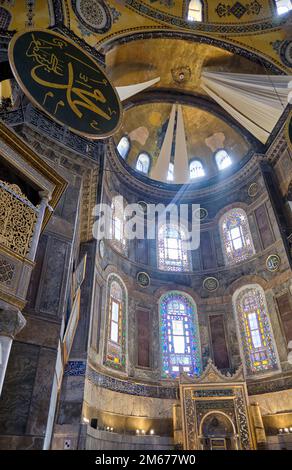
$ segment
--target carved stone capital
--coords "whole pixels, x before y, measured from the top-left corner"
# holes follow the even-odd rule
[[[13,338],[23,329],[26,324],[26,320],[20,311],[0,309],[0,335],[9,336]]]

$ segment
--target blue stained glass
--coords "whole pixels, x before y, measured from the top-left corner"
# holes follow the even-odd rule
[[[200,348],[199,334],[195,304],[187,295],[177,291],[173,291],[166,294],[161,298],[160,305],[160,327],[161,341],[162,363],[162,376],[165,378],[176,378],[179,374],[181,370],[187,373],[191,376],[196,375],[200,375],[202,370]]]

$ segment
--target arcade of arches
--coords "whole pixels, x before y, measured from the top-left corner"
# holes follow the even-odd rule
[[[292,64],[292,5],[290,0],[227,1],[211,0],[194,1],[58,0],[23,2],[3,0],[0,9],[0,449],[62,449],[203,450],[292,449],[292,126],[291,122]],[[16,33],[30,28],[54,31],[76,43],[103,68],[122,102],[122,124],[108,137],[96,141],[73,131],[39,109],[14,76],[9,45]],[[188,216],[181,224],[165,209],[163,221],[149,210],[158,204],[182,210],[182,204],[188,207]],[[135,219],[142,231],[138,237],[129,237],[129,204],[135,205]],[[110,213],[106,236],[100,239],[101,217],[97,207],[102,202]],[[188,241],[191,226],[196,228],[197,243]]]

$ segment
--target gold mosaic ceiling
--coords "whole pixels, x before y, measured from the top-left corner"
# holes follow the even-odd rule
[[[200,87],[200,80],[202,69],[209,70],[236,72],[247,73],[265,73],[262,67],[242,57],[211,45],[175,39],[147,39],[132,42],[114,48],[106,55],[106,65],[108,74],[116,86],[122,86],[146,81],[158,77],[162,78],[156,87],[161,88],[181,89],[187,92],[205,94]],[[182,82],[178,81],[181,69],[186,76]]]
[[[264,73],[261,67],[244,58],[210,45],[174,39],[149,39],[129,43],[115,48],[108,53],[106,59],[107,71],[116,86],[121,86],[146,81],[160,76],[160,82],[156,84],[155,88],[165,89],[198,95],[206,95],[200,86],[201,69],[210,70],[249,73]],[[206,180],[219,173],[214,161],[214,145],[219,148],[224,146],[230,154],[235,165],[250,151],[250,144],[242,134],[211,112],[205,111],[197,107],[183,105],[183,114],[189,159],[198,158],[202,160],[206,173]],[[158,157],[172,104],[158,102],[133,107],[124,113],[123,125],[115,137],[116,144],[123,135],[128,135],[131,142],[131,149],[127,161],[134,169],[138,155],[142,151],[150,153],[154,165]],[[184,80],[180,81],[179,76],[181,70],[184,74]],[[209,145],[214,139],[215,134],[215,144]]]
[[[216,116],[208,112],[195,107],[187,106],[183,106],[183,114],[189,159],[198,158],[202,161],[206,172],[206,180],[214,176],[218,173],[214,158],[214,149],[224,146],[228,151],[235,166],[250,149],[249,144],[243,136],[224,121]],[[135,169],[137,157],[140,152],[144,151],[150,154],[154,165],[159,154],[167,122],[171,111],[172,104],[168,103],[152,103],[137,106],[130,109],[125,112],[124,119],[122,127],[115,137],[116,145],[123,135],[128,135],[131,142],[131,148],[126,162]]]

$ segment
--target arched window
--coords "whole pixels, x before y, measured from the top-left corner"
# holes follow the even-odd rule
[[[127,247],[126,240],[124,234],[124,212],[123,197],[118,196],[113,198],[111,206],[111,218],[110,237],[115,247],[120,251],[125,252]]]
[[[218,153],[215,154],[215,158],[217,166],[219,170],[223,170],[229,167],[232,163],[232,161],[226,150],[223,149],[216,152]]]
[[[126,320],[127,298],[126,288],[120,278],[116,274],[111,274],[108,279],[107,288],[107,313],[108,311],[106,326],[105,357],[104,361],[106,365],[119,370],[125,370],[126,366]]]
[[[194,179],[199,178],[205,176],[205,172],[202,163],[198,160],[194,160],[190,162],[189,169],[189,174],[191,179]]]
[[[188,21],[196,22],[197,21],[198,22],[202,21],[202,4],[201,0],[190,0],[188,8],[188,13],[187,17]]]
[[[136,165],[136,170],[137,170],[145,174],[148,174],[150,165],[150,158],[148,154],[144,153],[140,153],[137,160]]]
[[[169,163],[169,165],[167,177],[167,181],[173,181],[174,179],[174,165],[173,163]]]
[[[219,222],[224,255],[226,264],[230,264],[242,261],[253,255],[255,251],[249,227],[247,216],[244,210],[240,208],[234,208],[223,215]]]
[[[276,0],[276,5],[278,14],[280,15],[289,12],[291,9],[292,11],[292,5],[291,0]]]
[[[190,296],[178,291],[171,291],[164,295],[160,300],[160,330],[162,363],[162,376],[166,378],[174,378],[179,375],[180,371],[184,372],[192,376],[201,374],[201,358],[199,334],[196,307]]]
[[[278,360],[274,343],[273,334],[268,314],[264,291],[260,286],[256,285],[248,285],[240,289],[235,293],[233,298],[235,315],[238,329],[238,336],[240,339],[242,348],[241,349],[245,365],[246,375],[252,375],[256,373],[262,373],[273,370],[278,370]]]
[[[7,30],[8,30],[9,27],[11,22],[12,17],[9,11],[4,8],[0,7],[0,29]]]
[[[190,259],[189,252],[186,245],[187,236],[186,232],[182,226],[179,227],[172,224],[163,224],[158,230],[158,268],[167,271],[190,271]]]
[[[124,159],[126,158],[129,152],[130,148],[130,142],[128,138],[129,137],[123,136],[120,140],[117,146],[117,149],[121,157]]]
[[[119,204],[116,200],[112,205],[112,235],[113,239],[117,241],[122,242],[123,238],[123,208],[119,208]]]

